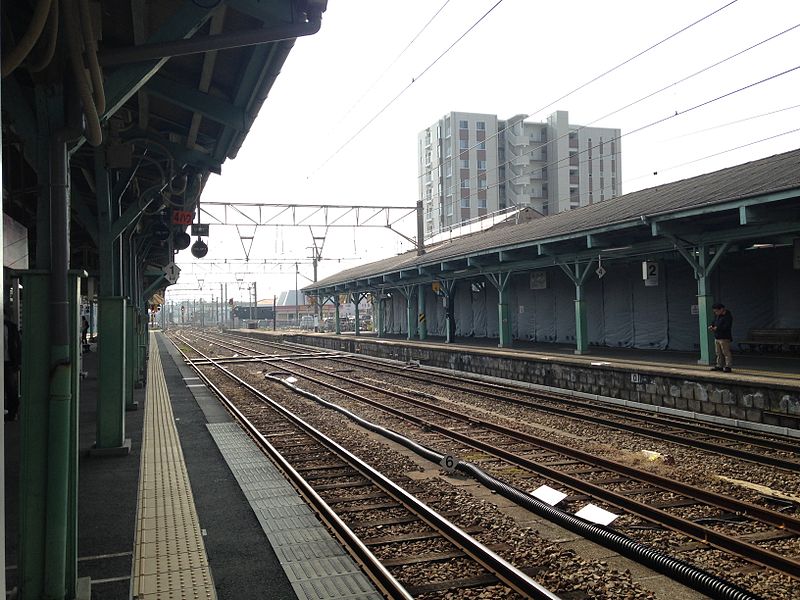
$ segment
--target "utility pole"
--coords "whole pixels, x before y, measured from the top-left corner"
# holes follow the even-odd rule
[[[257,282],[253,281],[253,302],[255,310],[256,328],[258,328],[257,324],[259,316],[258,311],[257,288]]]
[[[296,272],[295,277],[295,327],[299,327],[299,308],[298,287],[298,280],[299,268],[298,263],[295,263]]]

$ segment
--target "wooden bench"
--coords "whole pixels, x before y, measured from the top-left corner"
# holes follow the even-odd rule
[[[755,329],[750,331],[746,340],[739,342],[739,348],[743,350],[754,350],[760,352],[779,352],[788,350],[790,352],[800,352],[800,329]]]

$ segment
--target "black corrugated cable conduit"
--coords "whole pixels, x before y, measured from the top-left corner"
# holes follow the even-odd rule
[[[682,560],[663,554],[609,528],[590,523],[543,502],[521,490],[488,474],[478,467],[468,462],[459,461],[455,468],[462,473],[472,477],[483,485],[508,499],[553,523],[653,569],[689,587],[716,599],[725,600],[761,600],[757,596]],[[381,435],[413,451],[429,461],[439,464],[446,456],[398,433],[371,422],[337,405],[299,387],[284,379],[276,373],[265,373],[265,378],[287,386],[295,392],[343,414],[363,427]]]

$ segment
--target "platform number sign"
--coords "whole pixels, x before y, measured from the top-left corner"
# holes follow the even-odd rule
[[[459,462],[459,459],[453,455],[447,454],[441,460],[439,464],[444,468],[447,473],[453,473],[456,471],[456,467]]]
[[[164,276],[169,283],[173,284],[177,282],[181,269],[173,262],[169,262],[164,268]]]
[[[646,287],[658,286],[659,282],[659,265],[657,262],[649,261],[644,261],[642,264],[642,275]]]

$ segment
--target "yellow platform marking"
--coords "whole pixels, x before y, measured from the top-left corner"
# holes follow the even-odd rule
[[[151,334],[145,409],[133,567],[133,598],[139,600],[215,600],[216,596],[178,435],[155,336]]]

